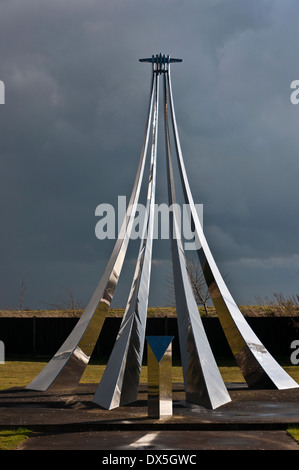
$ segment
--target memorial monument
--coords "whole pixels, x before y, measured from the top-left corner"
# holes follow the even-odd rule
[[[287,389],[299,386],[274,359],[255,334],[238,308],[221,275],[210,250],[194,203],[184,163],[178,132],[173,99],[170,68],[172,63],[178,63],[183,61],[160,54],[139,61],[150,63],[152,68],[150,97],[144,139],[134,184],[126,215],[110,258],[102,277],[87,307],[71,333],[54,356],[36,378],[26,388],[43,391],[75,388],[79,383],[100,334],[122,270],[137,208],[148,152],[150,156],[146,213],[136,266],[125,311],[118,335],[104,373],[93,398],[93,402],[107,409],[113,408],[136,401],[137,397],[144,346],[151,271],[156,183],[160,80],[163,88],[163,104],[167,165],[168,202],[174,209],[170,213],[170,237],[180,349],[186,400],[205,407],[215,409],[231,400],[218,368],[201,320],[188,275],[184,250],[176,208],[176,191],[173,170],[173,154],[176,158],[185,202],[190,209],[190,214],[199,248],[197,252],[201,267],[222,327],[233,354],[249,387]]]

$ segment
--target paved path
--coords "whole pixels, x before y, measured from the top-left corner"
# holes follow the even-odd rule
[[[160,450],[169,451],[174,454],[179,451],[185,451],[190,454],[188,451],[201,450],[299,450],[299,445],[284,431],[221,431],[184,431],[183,437],[181,431],[157,431],[153,432],[131,431],[99,431],[68,433],[56,433],[40,435],[29,439],[20,447],[20,450],[42,450],[46,449],[59,450],[71,450],[134,451],[138,450],[145,451],[151,455],[151,451],[156,451]]]
[[[34,431],[34,436],[21,445],[20,450],[38,450],[54,449],[73,450],[131,451],[142,450],[147,452],[163,450],[167,451],[214,450],[299,450],[299,446],[285,431],[290,424],[299,424],[299,388],[290,390],[250,390],[242,384],[227,384],[232,401],[216,410],[208,410],[200,406],[190,404],[185,402],[184,388],[181,384],[174,385],[173,396],[173,416],[167,419],[149,419],[147,409],[147,391],[145,386],[141,386],[137,402],[129,406],[121,407],[111,411],[105,410],[92,403],[92,398],[97,385],[82,384],[73,392],[65,392],[61,393],[28,391],[20,388],[0,391],[0,426],[13,430],[20,426],[27,427]]]

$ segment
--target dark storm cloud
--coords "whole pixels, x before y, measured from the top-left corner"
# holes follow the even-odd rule
[[[2,1],[0,8],[0,78],[6,85],[6,104],[0,106],[1,126],[1,216],[2,276],[1,305],[16,305],[20,280],[26,280],[28,303],[32,306],[49,300],[66,286],[72,288],[86,303],[99,280],[113,245],[111,241],[100,242],[95,236],[95,207],[102,202],[116,204],[118,195],[130,196],[143,136],[150,79],[150,66],[138,62],[139,58],[162,52],[183,58],[183,64],[173,65],[172,75],[177,117],[185,160],[195,201],[204,204],[204,226],[217,261],[230,276],[236,294],[242,302],[250,301],[265,282],[265,295],[288,285],[293,294],[298,282],[295,272],[299,270],[297,238],[299,227],[296,215],[298,195],[298,108],[290,103],[290,82],[299,78],[296,56],[298,4],[294,1],[164,1],[52,1]],[[164,245],[154,249],[153,281],[154,297],[163,303],[163,296],[156,287],[158,274],[169,269],[169,251]],[[160,163],[158,198],[164,198],[163,178],[165,171],[163,158]],[[275,269],[273,282],[268,278]]]

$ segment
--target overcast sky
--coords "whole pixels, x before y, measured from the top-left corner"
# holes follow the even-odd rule
[[[150,0],[51,0],[2,0],[0,4],[0,79],[5,83],[5,105],[0,105],[1,207],[1,265],[0,306],[19,307],[20,282],[25,282],[24,307],[43,308],[68,288],[86,305],[100,279],[114,244],[111,240],[99,241],[95,235],[95,208],[102,203],[116,204],[118,195],[130,196],[143,139],[150,85],[151,65],[139,63],[138,59],[160,53],[182,58],[184,63],[172,65],[172,80],[178,125],[185,162],[195,202],[204,204],[204,230],[218,266],[229,281],[229,287],[238,304],[255,303],[255,296],[271,296],[278,291],[286,295],[299,294],[299,224],[298,209],[299,187],[299,107],[290,103],[291,82],[299,78],[298,41],[298,0]],[[171,270],[169,242],[154,245],[150,306],[167,305],[165,276]],[[113,306],[125,306],[139,242],[131,244]],[[164,140],[163,135],[158,167],[158,202],[162,202],[166,192]]]

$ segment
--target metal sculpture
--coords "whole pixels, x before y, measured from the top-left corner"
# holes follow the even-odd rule
[[[173,207],[173,211],[170,215],[171,221],[170,225],[171,231],[170,236],[171,240],[173,273],[175,291],[178,327],[181,357],[184,379],[186,399],[191,402],[211,408],[216,408],[230,401],[230,397],[220,373],[203,326],[188,275],[186,262],[176,210],[176,202],[175,185],[173,172],[169,123],[169,108],[168,104],[169,84],[167,79],[169,71],[169,61],[166,59],[166,73],[164,73],[164,109],[167,162],[168,193],[169,205]]]
[[[156,171],[158,128],[158,108],[159,86],[159,76],[154,74],[153,79],[155,90],[151,159],[147,198],[146,213],[143,230],[143,235],[129,297],[120,330],[101,381],[92,400],[106,409],[111,409],[137,400],[137,398],[144,344],[150,279],[154,222],[154,212],[156,181]]]
[[[0,364],[4,364],[5,362],[5,346],[3,341],[0,341]]]
[[[154,81],[152,79],[150,102],[145,134],[139,163],[135,180],[126,215],[110,258],[104,273],[89,303],[77,324],[55,355],[40,373],[26,388],[40,391],[64,389],[72,389],[77,386],[85,370],[101,331],[117,285],[124,261],[136,212],[144,170],[149,140],[152,108],[155,90]]]
[[[227,287],[221,275],[210,250],[207,242],[195,207],[186,172],[181,149],[174,108],[170,72],[168,69],[168,74],[165,75],[169,89],[173,131],[174,135],[177,157],[185,200],[185,202],[189,205],[197,239],[201,247],[197,252],[208,288],[224,332],[233,353],[243,375],[248,385],[257,388],[275,388],[280,389],[297,388],[298,385],[277,362],[267,350],[253,331],[239,309]]]
[[[177,298],[177,310],[179,334],[186,397],[188,401],[214,408],[229,402],[230,398],[218,368],[205,333],[188,277],[181,237],[175,215],[175,222],[171,226],[172,251],[175,283]],[[152,231],[150,229],[141,244],[130,296],[119,333],[104,373],[92,401],[107,409],[111,409],[136,400],[137,398],[145,334],[149,283],[136,282],[146,272],[148,281],[151,261]],[[150,173],[150,181],[154,183],[148,193],[148,204],[154,201],[154,193],[156,170],[156,157],[158,114],[158,102],[159,80],[161,74],[164,79],[164,105],[165,127],[168,161],[169,205],[175,206],[174,182],[172,172],[168,119],[167,93],[165,76],[168,70],[168,66],[171,60],[161,56],[153,57],[153,80],[156,85],[156,90],[153,120],[153,130],[152,161]],[[142,256],[144,245],[148,247],[148,256],[146,260]],[[154,216],[153,211],[148,217]]]
[[[173,336],[146,336],[147,344],[148,386],[148,414],[150,418],[158,418],[156,419],[171,417],[173,413],[172,390],[172,344]]]
[[[163,76],[165,134],[166,142],[168,191],[169,202],[174,208],[171,214],[171,245],[180,347],[186,396],[186,400],[211,408],[217,408],[231,400],[218,368],[202,324],[188,276],[184,251],[175,207],[176,197],[173,171],[171,143],[173,139],[185,201],[189,208],[197,242],[200,247],[197,252],[211,296],[227,339],[248,385],[253,387],[294,388],[299,386],[273,358],[253,332],[235,303],[217,267],[205,238],[191,192],[184,164],[178,133],[173,100],[170,71],[170,63],[182,61],[161,54],[139,61],[152,63],[152,79],[150,101],[143,145],[136,177],[126,216],[119,236],[103,276],[88,306],[72,332],[56,354],[42,371],[26,388],[37,390],[47,390],[51,388],[69,389],[77,386],[88,362],[100,333],[118,281],[125,257],[139,197],[151,127],[152,133],[151,159],[147,198],[147,209],[137,263],[123,320],[104,374],[92,400],[105,408],[110,409],[136,400],[137,396],[145,338],[146,321],[151,267],[157,154],[159,78]],[[173,130],[171,135],[169,121]]]

